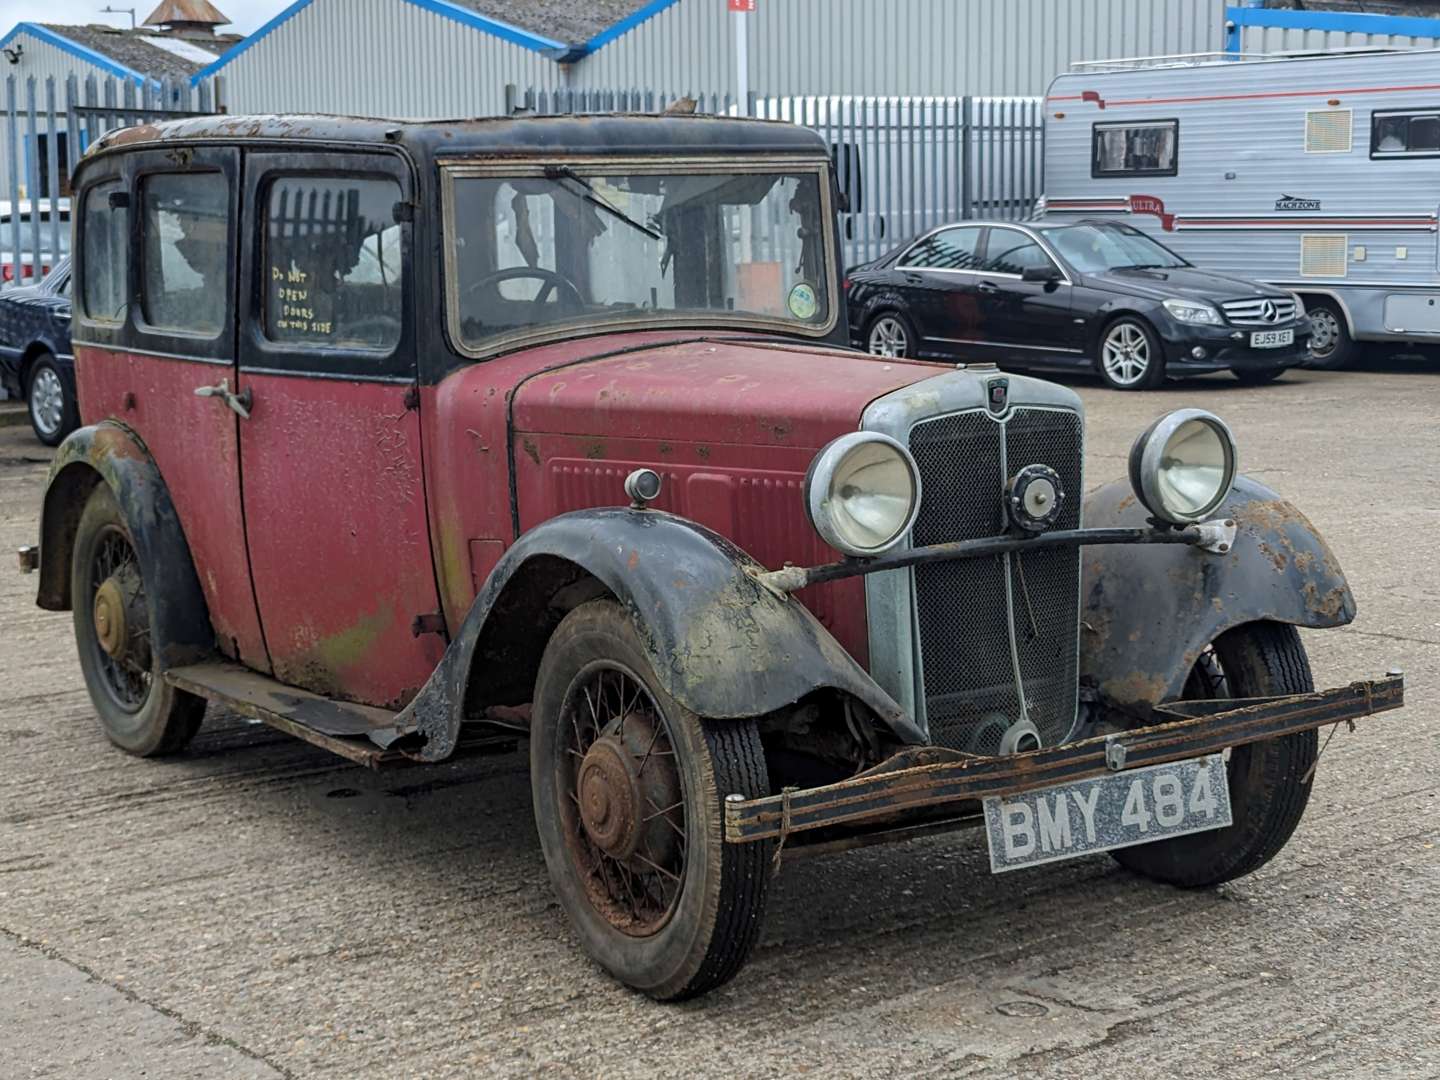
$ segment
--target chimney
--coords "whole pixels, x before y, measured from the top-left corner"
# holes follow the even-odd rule
[[[230,20],[207,0],[163,0],[145,21],[144,25],[148,27],[159,27],[162,33],[183,37],[214,37],[216,27],[229,24]]]

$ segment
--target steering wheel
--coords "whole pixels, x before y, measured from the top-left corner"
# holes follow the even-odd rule
[[[512,267],[483,276],[463,291],[466,298],[488,287],[495,287],[505,281],[530,278],[537,279],[544,283],[531,302],[536,305],[545,304],[553,291],[559,290],[558,304],[566,314],[577,314],[584,309],[584,301],[577,287],[567,278],[553,271],[539,267]]]

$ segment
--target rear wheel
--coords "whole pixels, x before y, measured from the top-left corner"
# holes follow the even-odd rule
[[[1110,387],[1121,390],[1147,390],[1157,388],[1163,384],[1165,376],[1165,360],[1161,343],[1152,329],[1139,319],[1127,316],[1116,319],[1105,328],[1100,340],[1096,367],[1102,378]]]
[[[32,427],[37,438],[47,446],[54,446],[78,426],[78,413],[74,399],[52,354],[43,353],[32,363],[27,380],[27,404]]]
[[[633,621],[616,602],[597,599],[567,614],[546,647],[537,681],[531,743],[532,790],[537,828],[552,884],[587,952],[617,979],[659,1000],[674,1000],[699,995],[729,980],[738,971],[758,937],[770,873],[770,843],[727,844],[723,837],[723,798],[735,792],[750,798],[769,793],[767,771],[754,721],[705,722],[668,696],[655,679]]]
[[[1350,335],[1344,313],[1336,302],[1327,298],[1315,298],[1307,300],[1307,308],[1312,328],[1309,358],[1305,366],[1323,370],[1339,370],[1348,366],[1358,355],[1359,349]]]
[[[157,756],[177,751],[186,746],[202,723],[205,700],[172,687],[162,677],[159,658],[151,648],[149,606],[146,587],[130,533],[108,486],[101,482],[93,489],[79,520],[72,564],[72,605],[79,661],[90,696],[108,739],[123,750],[141,756]]]
[[[866,336],[867,350],[874,355],[896,358],[904,358],[914,354],[917,339],[911,323],[905,316],[895,311],[887,311],[875,317],[869,325]]]
[[[1150,878],[1185,888],[1210,887],[1255,871],[1282,849],[1301,819],[1311,791],[1309,772],[1317,757],[1318,736],[1315,729],[1233,748],[1227,767],[1233,824],[1228,827],[1113,851],[1114,858],[1126,868]],[[1272,623],[1254,623],[1226,632],[1204,651],[1190,674],[1181,697],[1187,699],[1240,698],[1308,693],[1313,690],[1313,679],[1305,651],[1294,626]]]

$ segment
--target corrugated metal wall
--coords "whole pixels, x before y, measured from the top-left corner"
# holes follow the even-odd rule
[[[28,33],[21,32],[8,47],[23,46],[23,57],[17,65],[5,64],[0,76],[15,76],[17,87],[17,106],[22,113],[29,110],[24,96],[27,78],[34,77],[41,88],[37,108],[39,132],[48,132],[46,105],[43,92],[44,80],[53,77],[60,86],[69,75],[74,74],[82,78],[88,75],[104,76],[107,72]],[[0,84],[0,186],[8,187],[10,164],[10,139],[2,118],[8,103],[3,98],[3,84]],[[24,174],[25,159],[22,149],[16,162],[22,188],[26,186]],[[57,103],[57,128],[64,129],[64,99]],[[26,138],[26,129],[17,132],[17,143]]]
[[[1364,48],[1425,49],[1440,47],[1440,39],[1433,37],[1418,37],[1384,34],[1278,27],[1246,26],[1241,28],[1241,51],[1245,53],[1266,53]]]
[[[1037,95],[1074,60],[1217,50],[1224,48],[1224,0],[794,0],[759,0],[757,12],[747,15],[750,90],[769,95],[819,94],[892,95]],[[685,86],[696,92],[723,93],[736,88],[733,20],[722,0],[681,0],[572,66],[568,84],[576,87]]]
[[[550,87],[561,82],[560,65],[540,54],[400,0],[317,0],[272,33],[259,40],[220,69],[226,103],[231,113],[312,111],[413,118],[443,118],[504,113],[506,85]]]

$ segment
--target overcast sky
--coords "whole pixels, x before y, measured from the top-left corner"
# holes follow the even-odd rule
[[[0,36],[8,33],[14,23],[23,21],[65,24],[106,23],[123,27],[129,27],[129,16],[125,14],[103,14],[103,7],[135,8],[137,23],[142,23],[160,0],[17,0],[5,0],[0,6]],[[225,32],[249,34],[274,15],[288,7],[292,0],[210,0],[214,5],[232,20],[232,25],[221,29]]]

